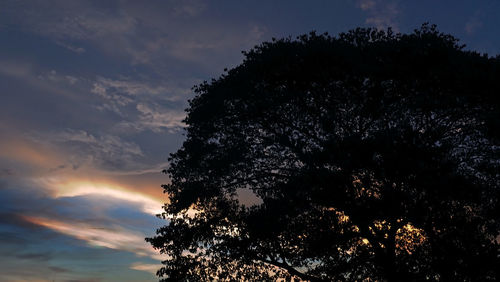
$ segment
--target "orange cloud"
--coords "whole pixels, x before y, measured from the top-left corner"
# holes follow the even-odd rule
[[[13,161],[33,166],[46,168],[53,167],[60,164],[56,153],[49,150],[43,146],[39,144],[32,144],[26,140],[15,138],[0,141],[1,150],[0,151],[0,157]]]
[[[41,182],[50,189],[54,198],[67,197],[72,197],[92,195],[102,196],[134,203],[140,206],[143,212],[155,215],[163,212],[163,203],[160,199],[135,191],[126,188],[111,182],[104,181],[76,180],[61,180],[58,178],[45,178],[39,181]]]

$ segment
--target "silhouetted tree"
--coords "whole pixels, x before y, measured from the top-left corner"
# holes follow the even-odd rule
[[[242,64],[228,71],[219,78],[195,87],[196,95],[187,111],[187,138],[180,150],[171,155],[168,173],[171,183],[163,186],[169,198],[163,215],[170,223],[157,231],[157,236],[146,240],[169,257],[157,274],[170,280],[251,279],[261,280],[282,278],[318,281],[371,279],[392,281],[435,280],[447,281],[494,280],[500,277],[499,249],[500,123],[499,99],[500,91],[500,59],[465,50],[453,36],[441,33],[434,26],[424,25],[410,34],[395,34],[391,31],[359,28],[334,37],[312,33],[293,40],[289,38],[263,43],[246,53]],[[245,191],[253,191],[256,197],[253,205],[242,205],[241,201]]]

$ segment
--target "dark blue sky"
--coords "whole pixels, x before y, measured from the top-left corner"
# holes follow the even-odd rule
[[[425,22],[436,24],[441,31],[455,35],[470,49],[494,55],[500,53],[500,1],[390,1],[374,0],[312,1],[204,1],[200,0],[130,1],[53,1],[47,0],[20,1],[2,0],[0,4],[0,224],[0,281],[155,281],[154,273],[162,258],[142,238],[153,235],[155,229],[165,223],[154,217],[166,199],[159,185],[169,180],[159,172],[167,166],[167,155],[179,148],[182,141],[182,120],[193,85],[218,76],[224,68],[236,66],[243,59],[241,51],[274,37],[296,36],[314,30],[334,35],[359,26],[385,28],[389,26],[400,32],[410,32]]]

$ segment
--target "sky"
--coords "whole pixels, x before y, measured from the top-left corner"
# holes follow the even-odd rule
[[[436,24],[441,31],[455,35],[469,49],[492,55],[500,54],[500,0],[451,1],[344,0],[332,1],[236,1],[168,0],[134,1],[118,0],[96,1],[38,0],[22,1],[0,0],[0,281],[158,281],[154,274],[165,258],[150,247],[143,239],[155,234],[155,229],[167,223],[155,217],[167,199],[160,186],[170,180],[160,171],[168,167],[167,156],[181,147],[184,136],[184,111],[193,95],[192,86],[219,76],[225,68],[236,67],[243,59],[242,51],[275,37],[293,37],[315,30],[333,35],[358,27],[392,28],[399,32],[410,32],[425,22]]]

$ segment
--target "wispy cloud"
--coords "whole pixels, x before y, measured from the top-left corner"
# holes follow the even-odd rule
[[[82,54],[82,53],[86,52],[86,49],[82,47],[75,46],[71,44],[59,41],[56,41],[56,44],[62,47],[66,48],[66,49],[78,54]]]
[[[483,26],[483,22],[481,20],[481,14],[482,14],[481,10],[477,10],[467,21],[465,24],[464,31],[469,35],[475,34],[474,33]]]
[[[211,57],[220,61],[226,61],[227,50],[238,51],[234,53],[239,55],[239,51],[249,49],[264,39],[264,36],[267,32],[267,28],[261,24],[249,24],[242,26],[227,27],[220,24],[213,24],[208,26],[194,28],[190,27],[185,27],[188,31],[189,36],[181,36],[173,40],[165,41],[166,49],[169,55],[181,60],[203,64],[210,61]]]
[[[173,133],[185,126],[181,121],[185,118],[184,107],[186,96],[191,93],[191,90],[177,87],[169,87],[124,79],[116,80],[100,77],[93,84],[91,92],[102,98],[105,101],[95,107],[103,111],[108,110],[117,114],[124,119],[116,125],[119,132],[126,133],[135,133],[147,130],[157,133],[167,131]]]
[[[187,114],[181,109],[167,109],[163,108],[158,104],[154,103],[150,104],[143,103],[139,103],[136,108],[140,113],[139,121],[133,125],[140,130],[149,129],[155,132],[160,132],[166,129],[173,131],[177,130],[185,126],[183,120]]]
[[[134,100],[129,93],[120,93],[113,89],[108,88],[105,84],[97,82],[93,84],[91,92],[98,95],[105,100],[105,102],[95,107],[102,111],[104,110],[108,110],[113,112],[121,116],[125,115],[122,112],[121,107],[127,106],[127,105],[132,103]]]
[[[73,85],[79,81],[80,80],[76,77],[69,75],[62,75],[58,73],[54,70],[50,70],[50,71],[43,73],[39,74],[38,77],[39,79],[59,83],[67,83],[71,85]]]
[[[157,100],[158,101],[178,101],[186,99],[186,95],[190,93],[190,90],[176,87],[169,87],[162,85],[155,85],[151,83],[126,79],[121,79],[115,80],[102,77],[98,77],[96,81],[92,85],[91,92],[97,95],[103,99],[105,102],[97,106],[98,109],[103,110],[109,110],[123,116],[127,114],[123,112],[122,108],[134,103]]]
[[[32,65],[26,62],[13,61],[9,61],[3,60],[1,61],[0,62],[0,75],[6,75],[4,76],[23,78],[32,74]]]
[[[15,281],[35,281],[34,277],[68,281],[72,280],[83,281],[95,274],[107,282],[111,277],[123,281],[116,273],[126,273],[122,276],[133,281],[145,281],[149,277],[129,269],[130,263],[142,260],[146,263],[154,263],[165,258],[160,255],[144,241],[144,237],[151,235],[161,222],[151,215],[161,210],[161,201],[143,194],[142,188],[132,191],[119,185],[103,181],[81,181],[52,177],[49,186],[49,176],[28,181],[24,178],[11,178],[0,181],[0,205],[2,209],[0,216],[1,227],[0,234],[1,241],[0,248],[0,280]],[[112,273],[104,275],[100,271]],[[108,264],[112,260],[112,267]],[[53,193],[48,193],[49,188]]]
[[[206,2],[199,0],[180,1],[176,0],[168,0],[158,4],[155,10],[146,5],[139,5],[134,1],[120,1],[116,3],[117,9],[108,9],[89,1],[41,1],[28,4],[18,3],[14,13],[9,13],[10,24],[51,39],[54,43],[78,54],[86,53],[87,49],[94,48],[116,58],[126,58],[133,65],[147,65],[164,70],[180,60],[212,67],[216,63],[221,69],[234,59],[240,59],[239,51],[252,47],[262,40],[267,31],[264,25],[253,22],[241,22],[235,21],[233,25],[228,25],[218,18],[213,18],[200,25],[199,21],[207,8]],[[228,60],[228,51],[235,53]],[[164,62],[169,66],[159,67]]]
[[[175,133],[180,131],[185,125],[183,121],[186,115],[186,113],[181,109],[166,108],[156,103],[150,103],[141,103],[137,104],[136,108],[139,114],[137,120],[129,121],[123,121],[117,124],[117,130],[121,132],[136,133],[149,130],[155,133],[160,133],[164,132]]]
[[[103,226],[93,225],[82,222],[67,222],[59,220],[55,220],[47,218],[31,216],[24,216],[23,219],[28,222],[51,229],[60,233],[71,236],[80,240],[86,241],[90,246],[102,247],[130,252],[135,254],[140,257],[148,256],[154,259],[162,260],[163,257],[148,244],[144,240],[144,234],[139,233],[126,230],[119,226]]]
[[[380,29],[385,29],[390,27],[397,31],[399,28],[397,18],[400,13],[399,2],[397,1],[368,0],[360,0],[356,3],[359,8],[367,13],[367,17],[365,23],[369,25],[374,26]]]
[[[55,38],[60,41],[65,39],[78,40],[93,40],[100,39],[111,36],[115,37],[133,33],[137,25],[137,20],[133,17],[123,12],[113,13],[105,13],[94,10],[87,6],[82,6],[80,2],[80,5],[75,5],[71,8],[68,4],[63,11],[65,14],[62,18],[58,17],[53,20],[44,17],[44,21],[34,27],[37,32]],[[77,10],[82,8],[81,13],[77,14]]]
[[[172,5],[174,13],[178,15],[183,15],[191,17],[199,15],[200,13],[204,11],[206,7],[206,3],[205,1],[195,0],[174,0],[169,2]]]
[[[169,94],[172,90],[164,86],[157,86],[142,82],[125,79],[117,80],[102,77],[98,77],[97,81],[93,85],[103,90],[104,92],[113,91],[130,95],[135,96],[146,95],[150,95]]]
[[[143,153],[140,147],[135,143],[122,140],[120,137],[107,134],[99,136],[95,136],[83,130],[73,130],[69,129],[67,130],[53,135],[53,141],[65,143],[75,143],[80,145],[79,150],[83,146],[88,148],[86,155],[89,153],[91,158],[105,162],[112,159],[125,161],[137,156],[143,156]]]
[[[360,0],[358,3],[359,8],[360,8],[364,11],[370,10],[375,8],[376,4],[375,0]]]
[[[152,274],[156,274],[156,272],[163,266],[160,264],[146,264],[139,262],[137,262],[130,265],[130,269],[148,272]]]
[[[57,148],[63,163],[68,164],[74,169],[78,169],[84,165],[95,168],[109,171],[133,169],[136,168],[142,164],[141,159],[144,158],[144,154],[139,145],[133,142],[124,140],[118,136],[109,134],[92,134],[85,130],[66,129],[61,131],[42,133],[38,132],[31,135],[33,141],[48,147]]]
[[[59,96],[60,98],[72,100],[74,101],[75,97],[74,93],[78,92],[77,85],[81,79],[71,75],[65,74],[61,74],[52,69],[53,70],[37,70],[36,66],[29,62],[21,60],[0,60],[0,75],[6,76],[22,82],[24,86],[30,86],[35,91],[45,93],[50,93],[46,97]],[[13,92],[14,93],[7,93],[14,97],[20,93]]]
[[[21,138],[18,136],[12,136],[10,132],[4,131],[5,137],[0,140],[0,158],[5,164],[10,166],[2,168],[3,172],[3,175],[8,175],[12,176],[18,174],[26,177],[29,175],[40,173],[50,167],[54,167],[60,165],[60,155],[46,146],[40,145],[33,141]]]

